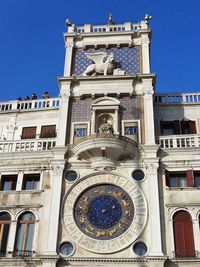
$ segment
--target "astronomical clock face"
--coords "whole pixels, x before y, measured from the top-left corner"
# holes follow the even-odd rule
[[[142,192],[140,189],[135,183],[115,174],[98,174],[82,179],[72,186],[69,192],[65,195],[63,203],[63,223],[69,239],[78,245],[90,251],[98,253],[112,253],[120,250],[131,244],[141,233],[146,223],[147,211],[146,201]]]
[[[97,185],[90,188],[83,192],[75,203],[74,208],[74,215],[75,221],[79,229],[85,234],[92,238],[99,240],[106,240],[114,238],[119,236],[125,232],[130,226],[133,220],[134,214],[134,206],[132,201],[129,195],[123,190],[119,187],[109,184],[105,184],[103,185]]]

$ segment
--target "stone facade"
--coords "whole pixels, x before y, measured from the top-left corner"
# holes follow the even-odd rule
[[[199,108],[200,94],[154,95],[155,75],[150,71],[149,50],[151,31],[148,26],[148,19],[137,24],[127,23],[119,25],[86,25],[79,27],[72,25],[68,27],[68,32],[64,33],[66,52],[64,76],[59,78],[60,92],[58,98],[49,98],[11,101],[0,104],[0,254],[1,258],[0,266],[41,266],[45,267],[84,266],[132,266],[139,267],[150,266],[154,267],[199,266],[200,262],[199,255],[200,248],[199,235],[200,208],[199,199],[200,175],[199,137],[200,121]],[[94,62],[88,58],[94,58]]]

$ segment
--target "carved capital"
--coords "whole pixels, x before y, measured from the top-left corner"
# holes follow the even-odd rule
[[[70,93],[62,92],[60,94],[61,99],[66,100],[68,100],[70,95],[68,94]]]
[[[145,163],[145,167],[147,175],[148,174],[157,174],[158,168],[158,164],[156,163],[157,164],[153,163]]]
[[[142,38],[142,46],[149,46],[150,41],[149,40],[148,38]]]
[[[59,165],[53,165],[52,167],[53,171],[53,175],[56,176],[61,176],[63,172],[64,166],[62,165],[63,166]]]
[[[153,95],[154,93],[154,92],[153,88],[143,88],[143,94],[146,95]]]

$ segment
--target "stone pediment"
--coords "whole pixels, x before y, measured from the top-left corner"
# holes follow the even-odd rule
[[[120,103],[121,102],[111,97],[101,97],[93,101],[92,107],[99,106],[118,106]]]

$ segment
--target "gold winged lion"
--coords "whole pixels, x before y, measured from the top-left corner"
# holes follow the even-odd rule
[[[112,52],[108,55],[104,52],[99,52],[95,53],[85,53],[88,59],[92,60],[95,63],[90,64],[83,73],[83,76],[94,76],[98,74],[102,74],[107,75],[113,74],[114,68],[114,55]],[[104,61],[105,57],[107,59]]]

